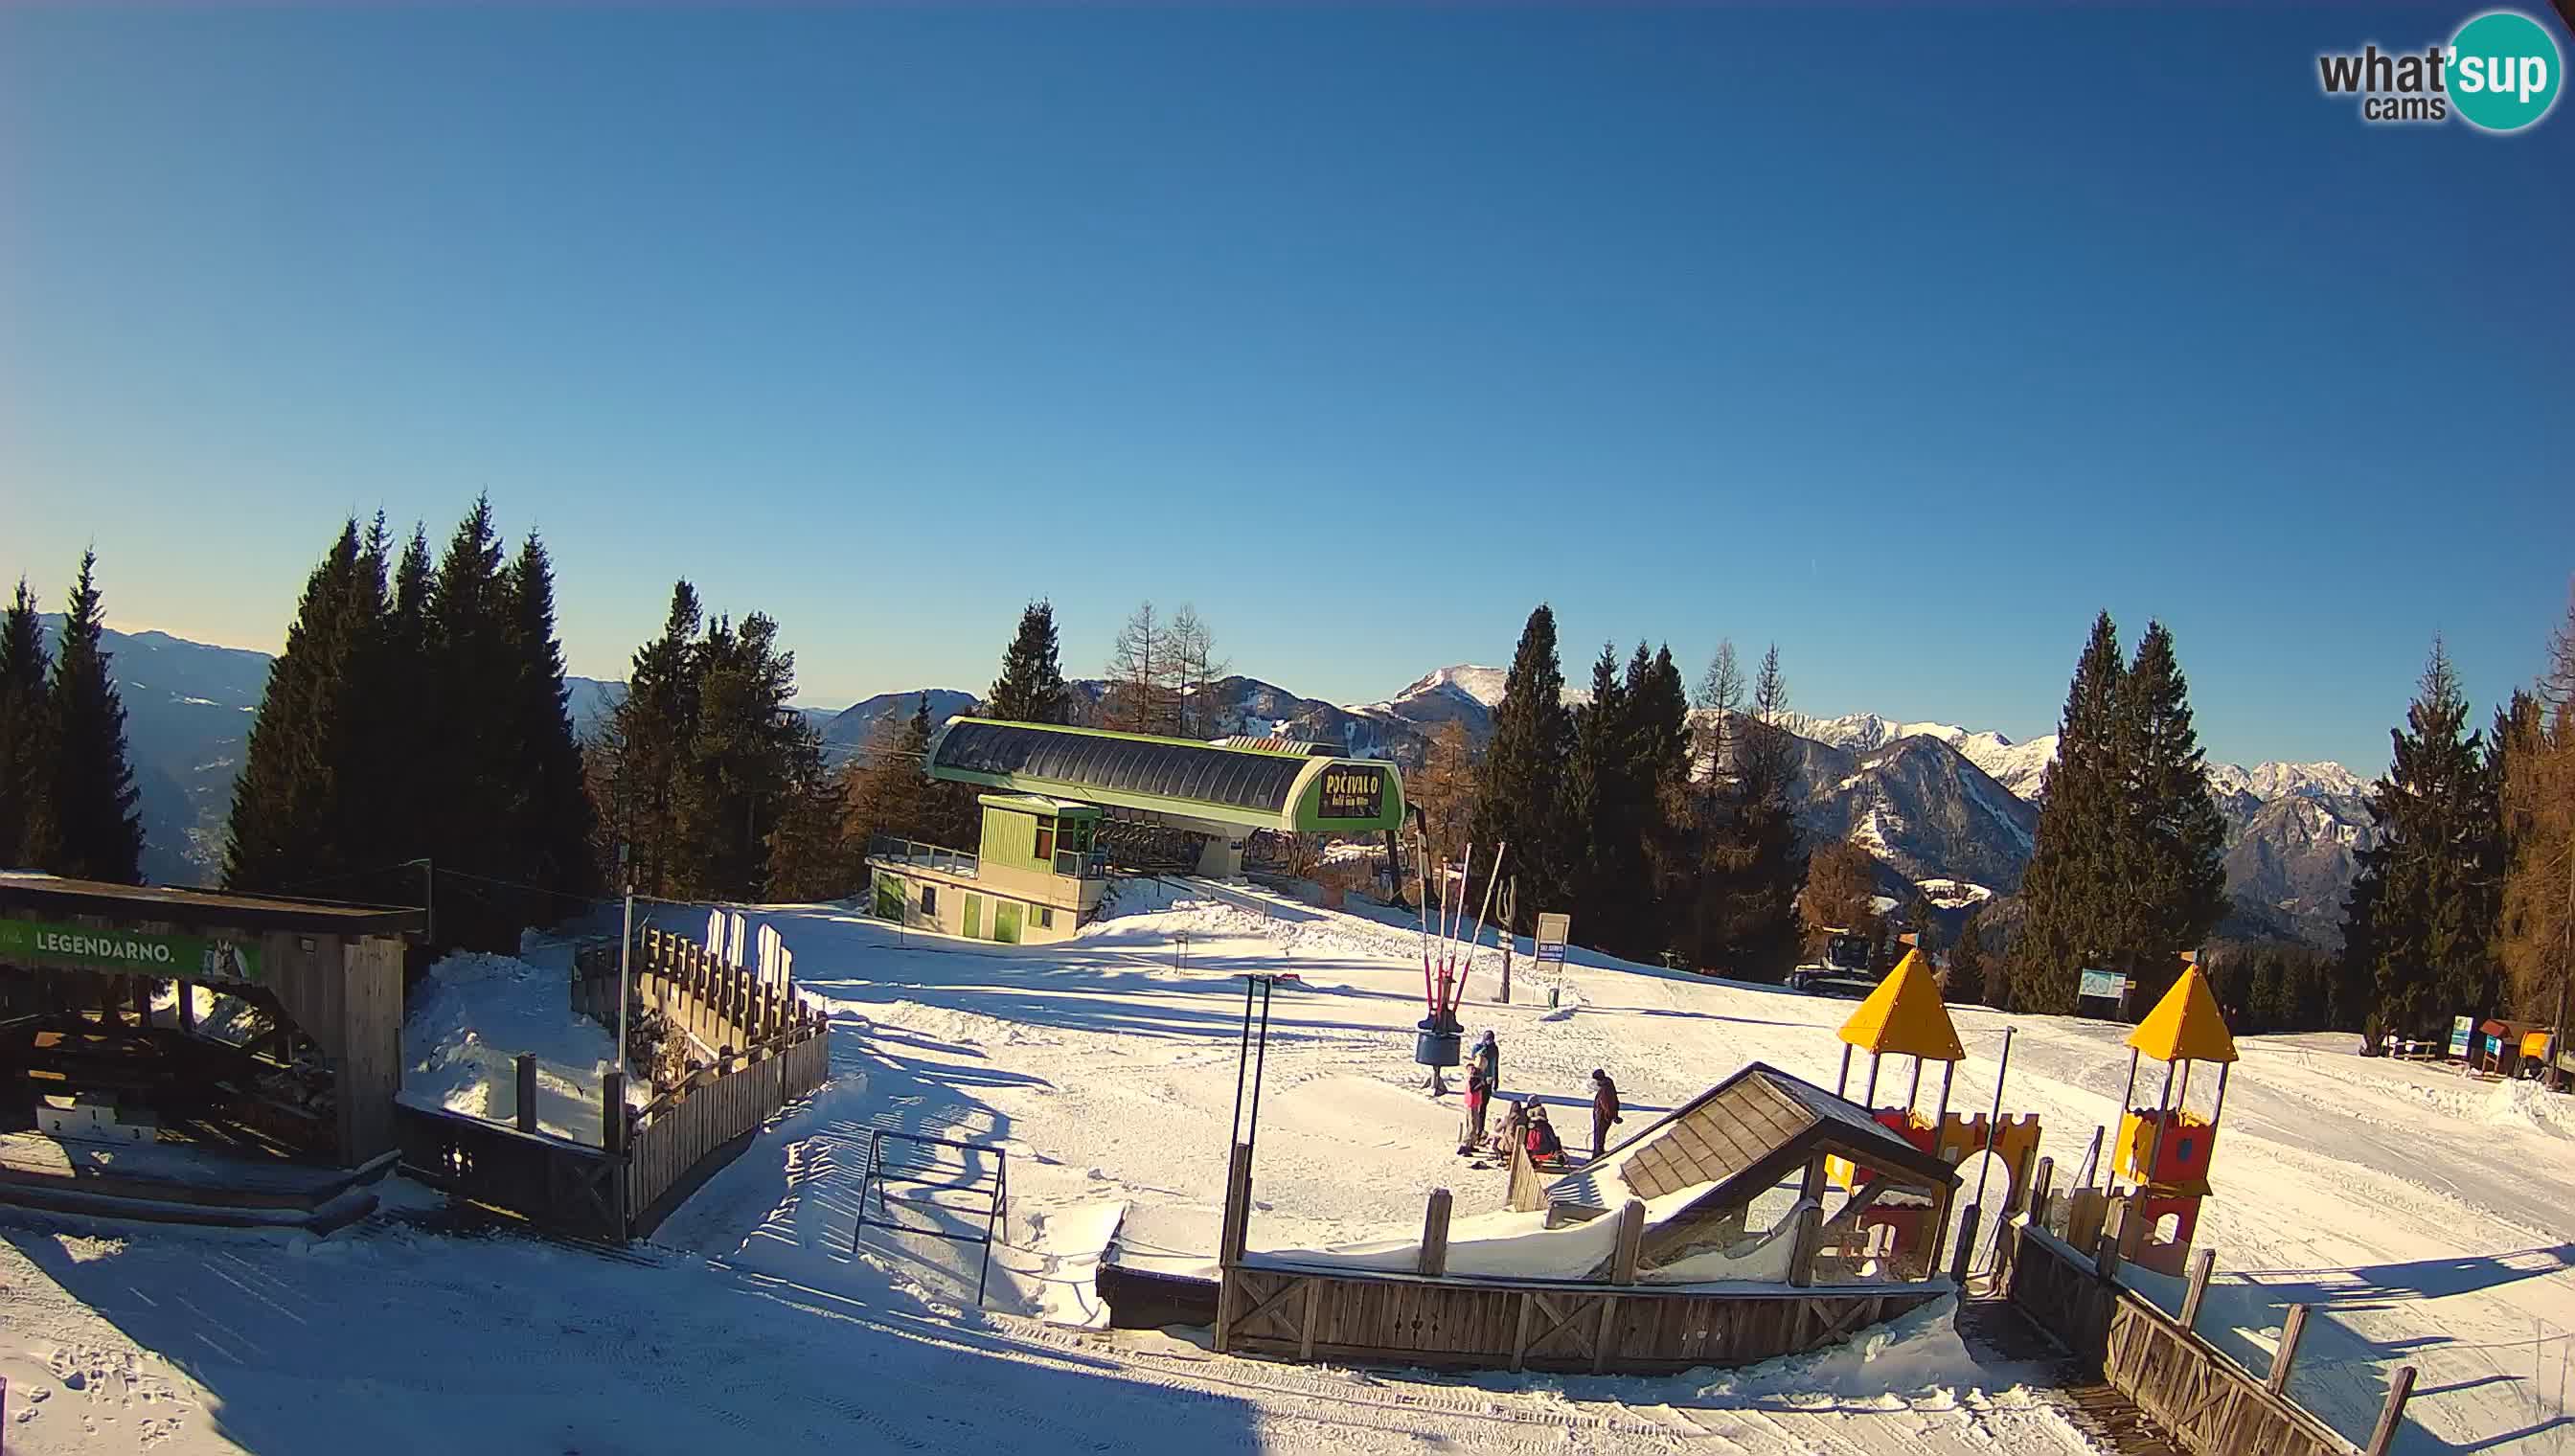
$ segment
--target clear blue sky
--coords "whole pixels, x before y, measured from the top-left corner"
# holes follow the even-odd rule
[[[2575,565],[2575,105],[2521,136],[2369,127],[2315,91],[2317,50],[2444,39],[2472,7],[2365,13],[2322,5],[2278,14],[1549,12],[800,10],[753,18],[693,12],[0,13],[0,562],[57,598],[80,547],[95,540],[115,621],[273,650],[308,566],[347,511],[450,526],[477,490],[553,546],[574,671],[615,678],[684,573],[719,607],[779,617],[818,704],[933,683],[981,691],[1026,598],[1057,601],[1070,672],[1094,672],[1134,603],[1196,601],[1242,670],[1318,698],[1369,700],[1444,662],[1503,663],[1533,602],[1555,603],[1573,678],[1602,638],[1667,640],[1695,671],[1719,637],[1780,644],[1797,705],[2049,731],[2091,613],[2172,624],[2214,756],[2339,757],[2372,772],[2436,629],[2482,705],[2534,674]]]

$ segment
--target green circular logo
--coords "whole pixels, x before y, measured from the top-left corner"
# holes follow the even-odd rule
[[[2461,119],[2486,131],[2509,132],[2526,128],[2547,115],[2562,88],[2563,63],[2556,41],[2542,24],[2524,13],[2492,10],[2468,21],[2451,40],[2446,90]]]

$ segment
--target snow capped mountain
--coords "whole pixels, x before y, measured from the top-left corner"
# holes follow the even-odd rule
[[[1502,699],[1508,674],[1506,669],[1465,665],[1455,665],[1436,670],[1411,684],[1394,697],[1399,702],[1436,692],[1446,692],[1461,696],[1489,711],[1498,707]]]

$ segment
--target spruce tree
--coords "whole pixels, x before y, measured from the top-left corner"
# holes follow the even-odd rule
[[[2074,1009],[2080,969],[2102,963],[2121,948],[2113,898],[2118,832],[2125,788],[2117,762],[2118,714],[2125,671],[2113,622],[2105,611],[2098,615],[2075,671],[2060,724],[2057,755],[2043,772],[2041,806],[2032,856],[2020,886],[2027,913],[2009,952],[2007,990],[2011,1009],[2067,1013]]]
[[[1692,905],[1691,849],[1688,835],[1692,746],[1687,694],[1667,644],[1646,660],[1641,645],[1629,664],[1627,691],[1631,713],[1629,776],[1638,814],[1643,878],[1638,891],[1642,912],[1649,917],[1643,948],[1651,952],[1694,949],[1694,938],[1688,929]]]
[[[633,654],[626,695],[612,712],[599,750],[604,797],[598,810],[609,843],[626,846],[628,880],[641,894],[680,895],[691,875],[679,834],[678,811],[681,783],[697,722],[702,662],[698,640],[703,609],[691,583],[676,582],[662,633]]]
[[[1629,778],[1631,724],[1628,696],[1620,679],[1614,649],[1605,643],[1593,667],[1589,701],[1573,712],[1574,740],[1566,783],[1566,824],[1572,877],[1572,912],[1586,942],[1620,955],[1632,955],[1638,949],[1637,890],[1642,875],[1639,829]]]
[[[2434,1035],[2457,1013],[2483,1017],[2499,1009],[2503,984],[2490,952],[2501,905],[2501,837],[2493,769],[2478,732],[2466,728],[2468,709],[2444,649],[2437,639],[2404,728],[2392,731],[2392,766],[2373,787],[2369,801],[2379,840],[2363,853],[2346,914],[2345,949],[2349,981],[2369,993],[2368,1028],[2409,1036]]]
[[[95,551],[84,554],[52,668],[48,716],[54,736],[54,765],[47,799],[55,838],[50,859],[41,866],[68,877],[123,883],[141,883],[140,860],[143,836],[124,732],[124,713],[102,644],[103,614],[95,576]]]
[[[1723,896],[1726,795],[1735,770],[1732,749],[1738,737],[1734,728],[1743,706],[1744,681],[1730,640],[1721,640],[1696,689],[1686,814],[1683,819],[1689,860],[1686,909],[1677,915],[1679,949],[1693,967],[1713,968]]]
[[[0,618],[0,868],[35,866],[52,853],[45,798],[50,785],[51,739],[47,686],[50,662],[35,598],[22,577],[4,620]]]
[[[1954,1005],[1983,1004],[1987,999],[1986,960],[1982,928],[1983,905],[1971,909],[1959,928],[1955,944],[1951,947],[1944,991],[1945,999]]]
[[[1542,603],[1528,616],[1506,679],[1503,699],[1495,709],[1493,732],[1478,766],[1470,837],[1476,844],[1495,847],[1507,840],[1511,871],[1519,885],[1516,931],[1527,933],[1539,912],[1569,909],[1576,861],[1565,832],[1564,786],[1574,733],[1562,697],[1563,683],[1552,610]],[[1575,935],[1591,934],[1577,921]],[[1434,854],[1463,846],[1434,847]]]
[[[787,770],[782,802],[770,841],[765,890],[772,899],[804,902],[847,897],[864,877],[863,862],[842,839],[842,803],[838,779],[824,768],[820,731],[801,716],[786,744]]]
[[[600,886],[590,849],[594,813],[584,788],[582,755],[570,720],[565,667],[557,635],[551,562],[540,539],[531,533],[509,569],[503,588],[507,607],[506,637],[513,661],[513,754],[522,765],[517,834],[521,845],[520,868],[528,882],[550,893],[550,903],[539,907],[538,922],[550,922],[595,893]]]
[[[1908,896],[1903,912],[1907,929],[1916,935],[1916,942],[1927,955],[1938,948],[1938,926],[1935,907],[1928,894],[1916,885]]]
[[[2141,1012],[2157,1003],[2181,971],[2180,952],[2198,949],[2224,914],[2224,822],[2207,783],[2205,756],[2198,744],[2185,683],[2167,630],[2151,621],[2115,694],[2114,755],[2123,792],[2116,802],[2109,896],[2112,911],[2111,964],[2134,978],[2130,1004]]]
[[[988,717],[1006,721],[1058,725],[1070,721],[1070,695],[1061,672],[1057,626],[1050,601],[1041,600],[1025,607],[1016,635],[1003,656],[1001,675],[993,683],[985,707]]]
[[[378,628],[376,604],[363,583],[371,569],[355,518],[347,520],[308,578],[284,651],[271,662],[262,701],[248,736],[229,816],[223,879],[229,887],[270,892],[320,891],[325,878],[334,896],[357,897],[345,880],[352,871],[370,867],[350,842],[350,804],[361,797],[352,778],[367,701],[359,667]]]

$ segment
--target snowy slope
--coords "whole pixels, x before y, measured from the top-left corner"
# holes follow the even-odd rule
[[[1061,1330],[1097,1316],[1088,1273],[1114,1229],[1120,1259],[1186,1268],[1210,1257],[1219,1220],[1244,968],[1295,970],[1304,983],[1278,991],[1263,1085],[1253,1248],[1310,1248],[1413,1238],[1430,1188],[1452,1188],[1460,1221],[1502,1206],[1502,1176],[1454,1158],[1457,1104],[1419,1090],[1406,1027],[1419,1014],[1416,930],[1395,912],[1330,913],[1240,887],[1220,894],[1133,883],[1118,913],[1066,945],[1005,949],[903,934],[830,905],[772,909],[834,1022],[833,1083],[773,1126],[666,1222],[640,1265],[513,1239],[449,1239],[385,1218],[326,1244],[149,1229],[17,1228],[0,1248],[0,1374],[9,1380],[12,1452],[453,1450],[455,1411],[473,1410],[475,1449],[496,1453],[1076,1449],[1359,1456],[1427,1450],[1940,1456],[2086,1449],[2013,1369],[1979,1369],[1935,1330],[1901,1329],[1804,1362],[1650,1380],[1343,1371],[1219,1358],[1169,1335]],[[2468,1082],[2436,1068],[2359,1059],[2340,1037],[2249,1038],[2232,1077],[2203,1238],[2221,1269],[2204,1326],[2258,1367],[2287,1301],[2315,1304],[2298,1393],[2347,1433],[2365,1426],[2399,1360],[2423,1370],[2399,1452],[2575,1450],[2556,1378],[2575,1327],[2575,1118],[2558,1099]],[[1495,1005],[1489,947],[1466,988],[1466,1021],[1499,1031],[1504,1094],[1543,1097],[1576,1130],[1589,1068],[1612,1069],[1636,1126],[1753,1056],[1830,1085],[1849,1003],[1631,967],[1575,950],[1568,1007],[1549,1012],[1522,969],[1515,1004]],[[976,1248],[853,1224],[872,1129],[952,1135],[1008,1149],[1011,1199],[986,1314],[971,1312]],[[2116,1026],[1962,1009],[1957,1106],[1988,1105],[2002,1028],[2017,1028],[2005,1108],[2040,1113],[2060,1169],[2076,1164],[2126,1072]]]

